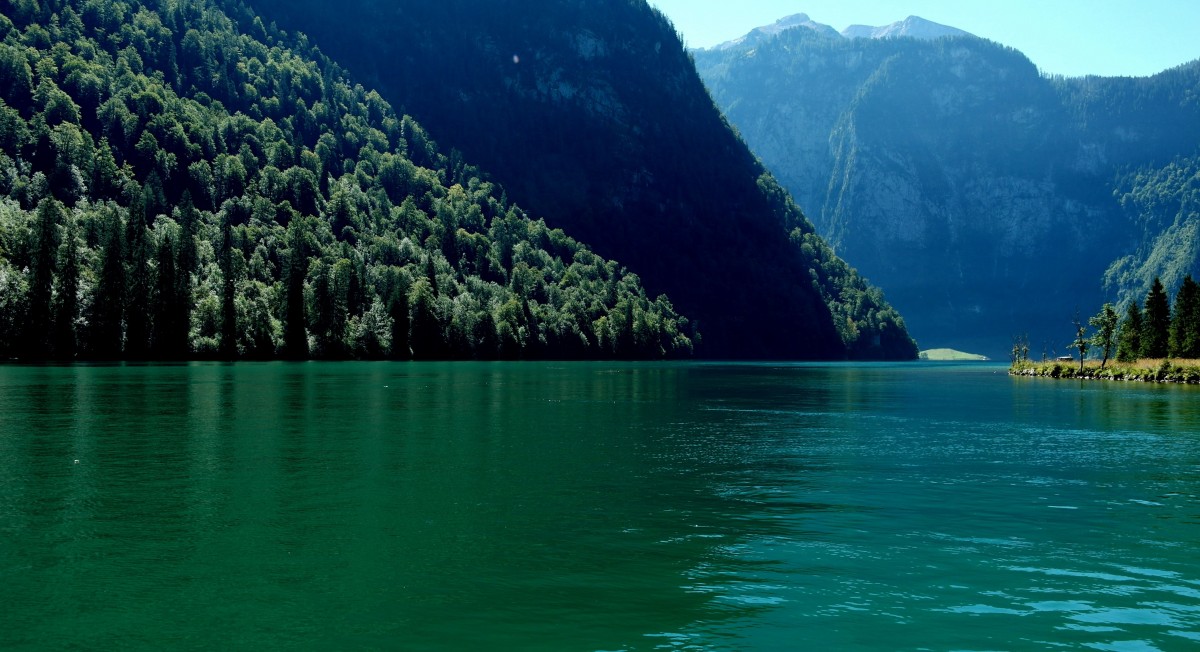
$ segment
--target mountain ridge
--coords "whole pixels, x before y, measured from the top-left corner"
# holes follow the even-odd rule
[[[771,24],[755,28],[743,36],[703,49],[712,50],[728,50],[762,42],[790,30],[803,28],[821,36],[836,40],[864,38],[869,39],[911,38],[922,40],[929,40],[947,37],[978,37],[963,30],[924,19],[918,16],[909,16],[902,20],[883,26],[851,25],[839,32],[832,26],[814,21],[805,12],[784,17]]]
[[[883,26],[876,27],[863,25],[851,25],[841,32],[842,36],[853,39],[858,38],[882,39],[897,38],[912,38],[920,40],[929,40],[950,37],[966,37],[977,38],[975,35],[960,29],[930,21],[917,16],[909,16],[905,19]]]
[[[1137,227],[1165,220],[1127,215],[1159,204],[1139,199],[1116,203],[1113,181],[1129,169],[1157,169],[1200,145],[1200,106],[1194,102],[1200,79],[1200,65],[1186,64],[1147,78],[1068,78],[1045,76],[1019,51],[982,39],[827,39],[797,28],[748,47],[693,53],[712,95],[754,150],[810,214],[819,231],[843,255],[884,288],[923,344],[984,352],[1002,358],[1012,337],[1025,333],[1054,350],[1075,305],[1100,305],[1105,299],[1137,297],[1135,286],[1167,266],[1180,278],[1187,265],[1162,254],[1161,240]],[[1158,262],[1146,268],[1128,249],[1141,240],[1141,251],[1157,251]],[[1110,271],[1108,286],[1101,281],[1112,260],[1122,262]]]

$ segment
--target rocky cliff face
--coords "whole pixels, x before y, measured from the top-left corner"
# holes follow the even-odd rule
[[[1195,107],[1179,109],[1186,92],[1162,90],[1160,85],[1195,89],[1195,75],[1173,75],[1170,84],[1131,85],[1103,80],[1045,79],[1021,53],[977,38],[857,40],[824,39],[810,30],[788,30],[751,48],[695,52],[696,63],[717,102],[754,150],[796,198],[840,255],[885,289],[921,343],[1002,355],[1015,335],[1028,332],[1035,345],[1059,348],[1076,307],[1088,312],[1104,298],[1100,279],[1109,263],[1130,247],[1130,224],[1111,195],[1117,168],[1171,153],[1167,131],[1175,135],[1178,147],[1195,147],[1200,116]]]

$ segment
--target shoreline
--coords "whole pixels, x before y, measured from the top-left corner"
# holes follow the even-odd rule
[[[1089,364],[1081,371],[1078,363],[1050,362],[1018,362],[1011,365],[1008,372],[1010,376],[1033,377],[1060,379],[1097,380],[1127,382],[1164,383],[1200,385],[1200,364],[1190,361],[1179,363],[1169,360],[1160,361],[1139,361],[1135,363],[1117,363],[1108,365],[1102,368],[1097,363]]]

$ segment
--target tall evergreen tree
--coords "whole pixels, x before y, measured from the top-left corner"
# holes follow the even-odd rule
[[[305,278],[308,271],[306,247],[306,230],[301,219],[295,219],[289,224],[287,233],[288,247],[284,278],[286,286],[286,305],[284,319],[284,354],[286,358],[298,360],[308,358],[309,352],[306,324]]]
[[[1170,355],[1175,358],[1194,359],[1200,358],[1200,287],[1189,273],[1184,279],[1176,296],[1170,328]]]
[[[103,259],[92,309],[88,347],[91,356],[103,359],[116,359],[121,357],[123,351],[126,278],[124,263],[122,230],[118,211],[110,209],[107,227],[108,241],[103,253]]]
[[[329,315],[331,319],[327,336],[328,345],[327,349],[330,354],[339,357],[344,357],[350,348],[347,343],[349,317],[352,313],[349,307],[349,298],[355,275],[354,264],[348,258],[341,258],[331,267],[330,274]]]
[[[75,220],[68,217],[64,242],[61,248],[59,268],[60,272],[55,314],[54,352],[57,358],[66,360],[73,359],[77,353],[78,343],[75,321],[79,311],[80,269],[79,265],[78,228]]]
[[[182,292],[186,286],[180,282],[176,261],[175,249],[169,235],[163,238],[157,253],[158,272],[155,296],[154,327],[152,350],[155,358],[173,360],[186,358],[188,351],[188,304],[191,298]]]
[[[1142,346],[1141,358],[1166,358],[1169,353],[1169,333],[1171,318],[1169,300],[1160,279],[1156,277],[1146,298],[1141,342]]]
[[[1142,349],[1141,338],[1143,327],[1142,313],[1138,301],[1132,301],[1127,310],[1127,314],[1121,325],[1118,336],[1118,349],[1117,360],[1125,363],[1134,362],[1141,356]]]
[[[440,290],[438,280],[436,267],[433,255],[429,253],[426,259],[426,267],[425,274],[431,291],[434,298],[440,297]]]
[[[242,255],[234,249],[232,228],[227,215],[223,215],[221,226],[221,244],[220,263],[222,275],[222,302],[219,353],[222,358],[231,360],[236,358],[238,350],[237,344],[236,279],[235,257]]]
[[[332,283],[330,266],[321,258],[317,258],[311,265],[309,271],[309,281],[311,289],[311,302],[308,309],[309,321],[308,326],[313,335],[314,345],[313,355],[320,358],[328,355],[329,333],[333,319],[332,314]]]
[[[184,329],[184,353],[188,348],[187,334],[190,329],[192,306],[192,276],[197,270],[198,261],[196,247],[196,238],[199,231],[201,217],[193,202],[191,193],[185,189],[179,203],[179,222],[181,229],[179,241],[176,245],[177,255],[177,263],[176,270],[178,287],[176,291],[181,300],[177,307],[180,312],[176,317]]]
[[[150,352],[151,316],[151,305],[153,286],[150,269],[150,245],[144,192],[135,195],[130,207],[126,231],[129,250],[129,265],[128,314],[132,317],[127,321],[125,352],[125,358],[138,360],[148,358]]]
[[[388,312],[392,320],[391,347],[390,352],[392,357],[396,359],[409,359],[412,354],[409,341],[410,318],[408,297],[404,283],[398,280],[394,283],[389,299]]]
[[[52,300],[53,284],[57,266],[59,242],[58,226],[65,220],[63,206],[54,198],[45,198],[38,204],[34,229],[35,242],[30,270],[29,311],[26,327],[26,354],[37,359],[51,356],[52,312]]]

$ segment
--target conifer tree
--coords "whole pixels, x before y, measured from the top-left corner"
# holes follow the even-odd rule
[[[1176,296],[1170,328],[1170,338],[1169,347],[1171,356],[1176,358],[1193,359],[1200,358],[1200,287],[1189,274],[1184,279]]]
[[[331,270],[329,265],[321,258],[316,258],[310,267],[308,276],[311,289],[311,302],[308,309],[309,321],[308,326],[313,335],[315,346],[313,353],[316,357],[325,357],[329,352],[329,334],[333,318],[331,314],[332,308]]]
[[[186,358],[188,351],[188,304],[191,298],[183,292],[187,287],[180,282],[174,247],[170,237],[166,236],[160,244],[157,254],[158,273],[156,286],[153,346],[152,351],[155,358],[173,360]]]
[[[410,318],[408,297],[403,281],[397,280],[394,284],[389,300],[388,312],[392,322],[391,345],[391,356],[396,359],[408,359],[412,354],[409,341]]]
[[[123,322],[126,291],[126,277],[124,264],[123,243],[119,213],[111,209],[107,226],[108,241],[103,253],[103,261],[93,304],[90,325],[89,351],[92,356],[104,359],[116,359],[122,355],[124,330]]]
[[[53,283],[56,271],[59,245],[58,228],[64,219],[63,207],[56,199],[45,198],[38,204],[34,229],[35,244],[30,268],[29,311],[26,327],[26,354],[36,358],[45,358],[51,354],[52,301]]]
[[[54,347],[55,357],[65,360],[73,359],[77,353],[78,343],[75,321],[79,311],[79,297],[80,275],[77,225],[75,220],[68,218],[65,238],[60,255],[60,272],[54,323],[55,323]]]
[[[432,254],[428,254],[426,261],[426,277],[431,291],[434,298],[440,297],[440,291],[434,258]]]
[[[150,349],[151,317],[151,295],[153,286],[150,270],[150,244],[147,229],[146,205],[143,193],[137,193],[130,207],[127,228],[127,242],[129,249],[129,269],[128,314],[132,317],[127,321],[125,351],[125,357],[136,360],[148,358]]]
[[[1141,341],[1142,347],[1141,358],[1166,358],[1169,353],[1169,332],[1171,317],[1168,298],[1160,279],[1156,277],[1145,301],[1145,306]]]
[[[288,245],[285,270],[286,304],[284,324],[284,354],[287,358],[297,360],[309,358],[309,350],[306,327],[305,292],[305,280],[308,270],[306,248],[306,231],[302,220],[296,218],[289,224],[287,233]]]
[[[234,257],[241,252],[234,252],[232,227],[227,216],[223,215],[221,229],[222,240],[220,258],[222,277],[222,298],[220,340],[220,348],[219,353],[222,358],[229,360],[236,358],[238,350],[237,338],[236,288]]]
[[[179,206],[179,223],[181,228],[180,241],[177,245],[178,253],[178,261],[177,270],[182,282],[188,283],[187,294],[190,295],[190,275],[196,272],[197,260],[195,239],[199,229],[200,219],[199,213],[195,206],[190,192],[185,190],[181,198]]]

